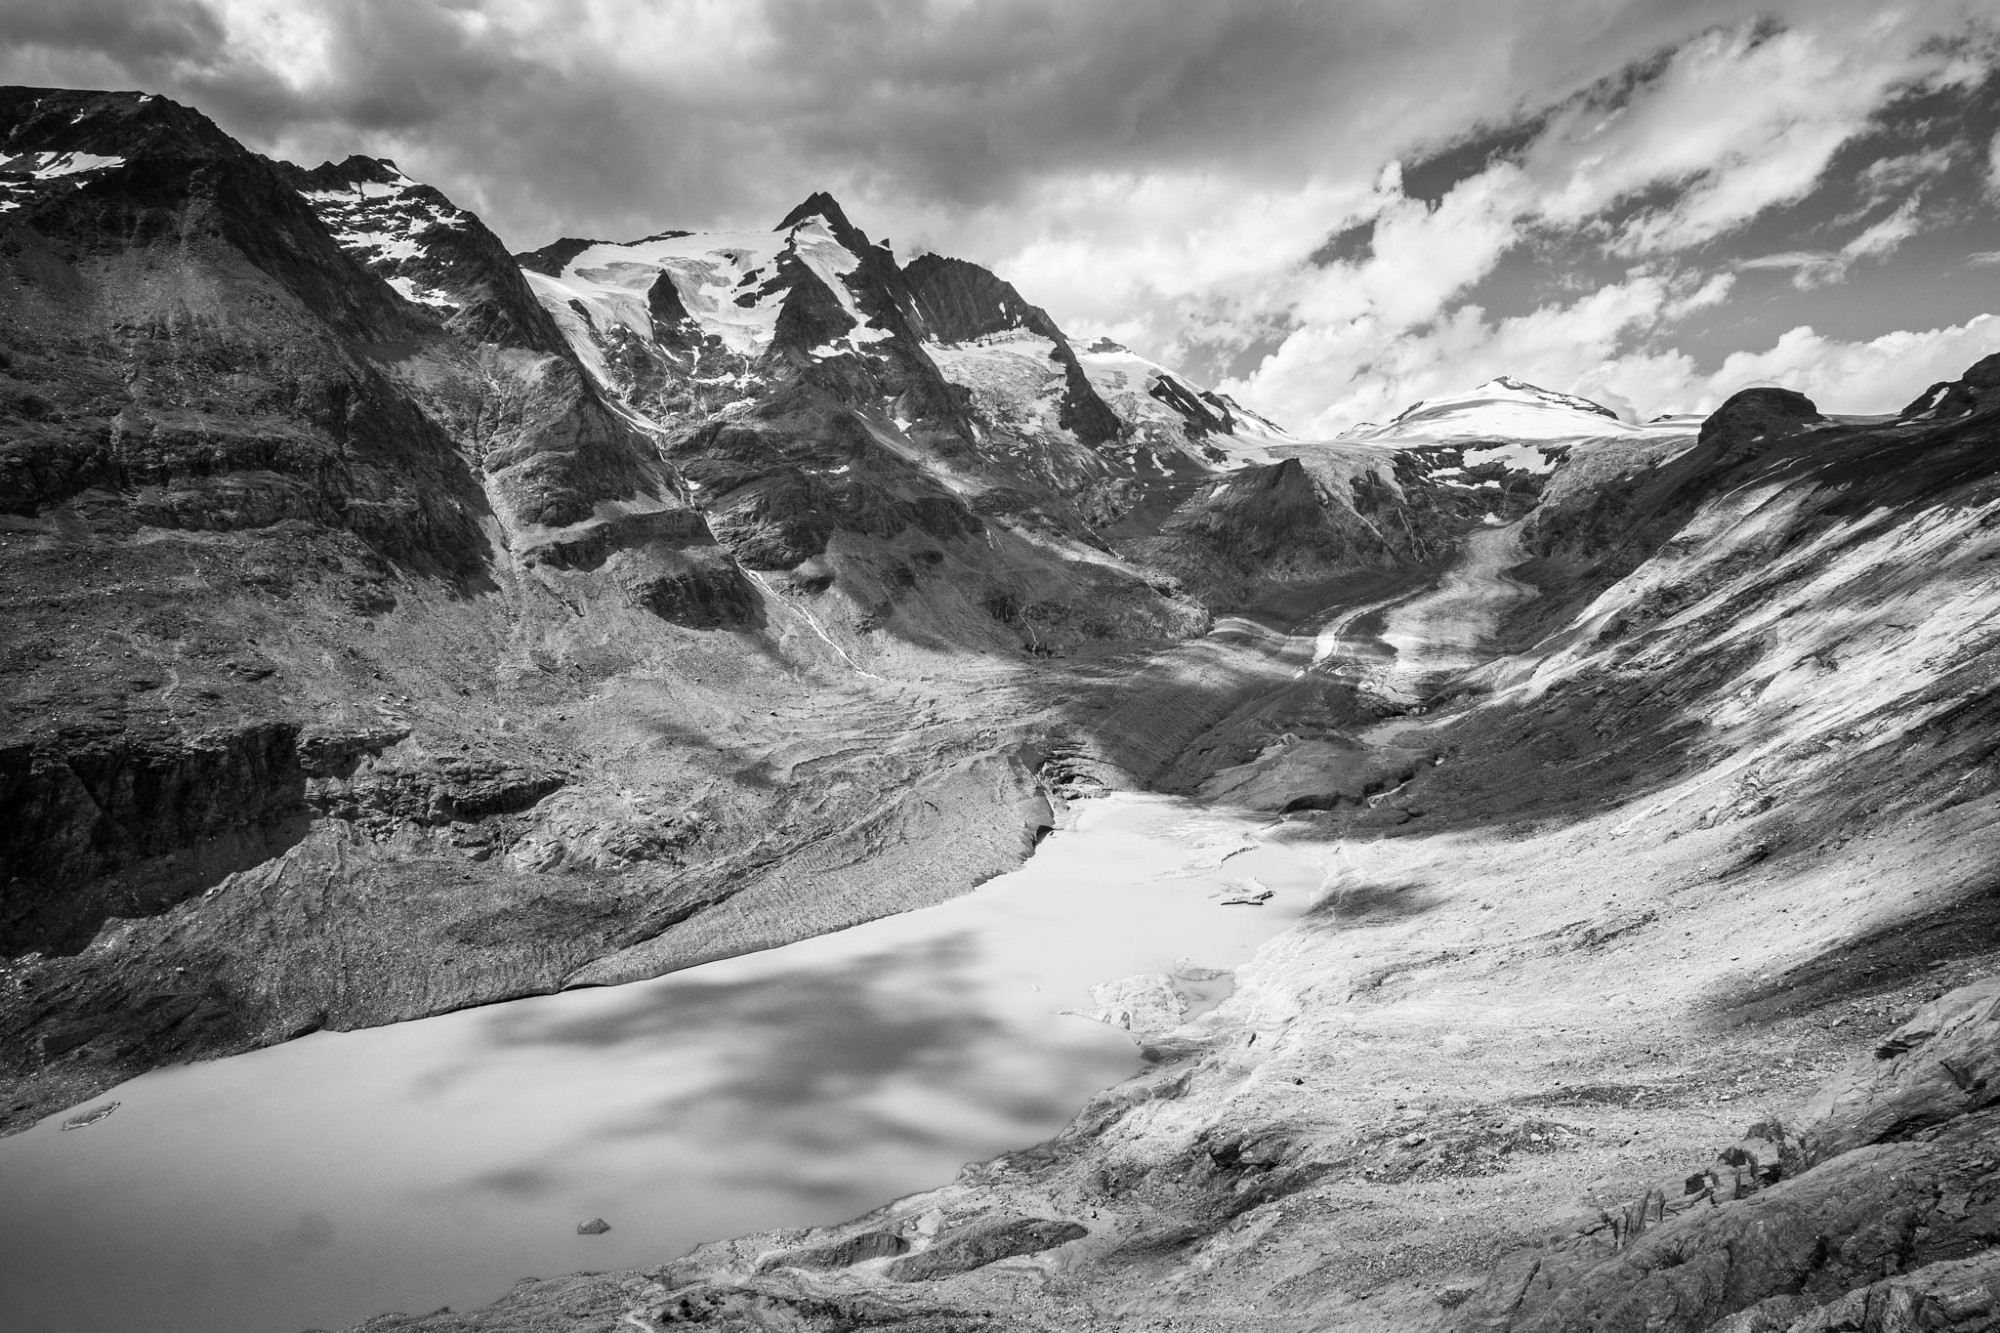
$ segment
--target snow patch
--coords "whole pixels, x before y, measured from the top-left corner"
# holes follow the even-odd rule
[[[16,210],[47,189],[51,183],[88,176],[124,165],[127,158],[78,152],[31,152],[0,158],[0,212]],[[85,183],[81,178],[67,182],[78,187]]]
[[[1507,443],[1483,448],[1469,449],[1463,454],[1464,466],[1471,467],[1497,462],[1511,470],[1545,474],[1553,470],[1554,460],[1548,455],[1528,445],[1517,443]]]

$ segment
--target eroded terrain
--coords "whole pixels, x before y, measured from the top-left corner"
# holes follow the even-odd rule
[[[1327,874],[1318,906],[1243,968],[1221,1008],[1145,1034],[1150,1071],[1095,1098],[1063,1133],[841,1227],[736,1238],[631,1273],[548,1279],[479,1311],[383,1317],[373,1329],[1015,1327],[1870,1330],[1992,1327],[1997,1146],[1987,1106],[1995,864],[1995,557],[2000,551],[1993,357],[1882,421],[1829,420],[1796,392],[1748,389],[1703,422],[1630,427],[1596,406],[1504,378],[1361,438],[1306,443],[1115,345],[1078,346],[998,276],[954,260],[903,264],[815,194],[768,232],[563,241],[521,257],[435,191],[370,158],[305,170],[252,155],[191,109],[130,94],[0,91],[0,147],[22,162],[0,229],[0,563],[7,591],[0,748],[0,1129],[15,1129],[156,1066],[573,986],[633,981],[939,901],[1018,864],[1073,803],[1109,789],[1166,791],[1252,813]],[[1496,403],[1514,435],[1465,424]]]

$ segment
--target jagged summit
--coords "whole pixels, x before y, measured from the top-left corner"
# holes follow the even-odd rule
[[[327,160],[307,173],[310,178],[331,185],[342,183],[402,184],[411,181],[391,158],[352,154],[338,162]]]
[[[829,192],[815,191],[786,214],[774,231],[787,232],[815,219],[825,223],[829,231],[845,246],[857,252],[871,245],[865,234],[851,223],[841,206]]]
[[[1116,346],[1080,355],[1055,320],[1004,279],[975,263],[930,253],[899,266],[884,244],[872,243],[829,192],[817,191],[790,210],[772,231],[667,232],[626,244],[566,238],[517,258],[545,308],[601,385],[663,428],[783,380],[804,382],[855,406],[894,402],[887,424],[897,430],[941,429],[966,437],[1035,436],[1038,450],[1056,437],[1102,452],[1168,451],[1147,470],[1203,470],[1229,459],[1212,441],[1240,435],[1282,436],[1269,422]]]

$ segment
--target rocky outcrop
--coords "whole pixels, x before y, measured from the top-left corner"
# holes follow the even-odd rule
[[[38,950],[67,953],[83,947],[107,917],[153,914],[211,886],[230,872],[269,859],[302,836],[306,822],[308,769],[296,725],[273,722],[179,739],[146,740],[122,734],[18,744],[0,750],[0,957]]]
[[[1161,375],[1152,384],[1149,393],[1181,414],[1186,421],[1189,434],[1195,437],[1215,433],[1232,434],[1236,423],[1225,400],[1210,391],[1197,392],[1176,377]]]
[[[1298,584],[1366,570],[1382,570],[1431,560],[1446,553],[1480,508],[1439,487],[1401,484],[1389,455],[1335,452],[1245,467],[1203,486],[1169,513],[1154,535],[1131,541],[1131,547],[1176,576],[1212,607],[1238,604],[1271,585]]]
[[[524,270],[552,277],[559,276],[565,267],[580,254],[599,242],[584,238],[564,237],[534,251],[515,254],[512,259]]]
[[[910,1250],[910,1242],[901,1234],[888,1231],[867,1230],[820,1245],[773,1255],[760,1266],[765,1271],[785,1267],[815,1270],[846,1268],[873,1260],[905,1254]]]
[[[1697,445],[1711,455],[1702,461],[1717,467],[1737,462],[1825,420],[1811,399],[1802,394],[1781,388],[1763,387],[1742,390],[1733,395],[1702,423]]]

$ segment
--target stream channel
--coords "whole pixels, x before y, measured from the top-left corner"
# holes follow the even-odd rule
[[[152,1071],[79,1108],[119,1103],[114,1114],[66,1132],[67,1111],[0,1143],[0,1328],[28,1333],[143,1329],[155,1333],[278,1333],[349,1326],[377,1313],[482,1305],[525,1276],[659,1264],[710,1238],[845,1220],[907,1193],[947,1182],[958,1167],[1053,1135],[1089,1096],[1140,1067],[1130,1033],[1063,1010],[1090,1009],[1092,984],[1183,965],[1231,970],[1308,907],[1324,876],[1303,852],[1259,837],[1265,821],[1149,794],[1091,800],[1020,869],[945,904],[637,984],[532,998],[352,1033],[325,1032],[229,1059]],[[1252,877],[1275,895],[1261,906],[1222,905]],[[1181,984],[1197,1008],[1220,1001],[1224,980]],[[607,1234],[577,1235],[578,1223],[602,1216]]]

